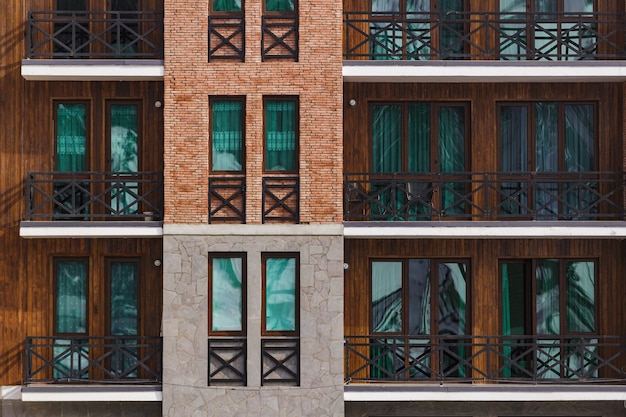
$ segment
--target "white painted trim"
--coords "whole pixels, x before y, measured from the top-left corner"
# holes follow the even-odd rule
[[[192,224],[167,224],[163,225],[163,236],[174,235],[222,236],[325,236],[341,236],[343,233],[343,225],[339,224],[291,225],[286,224],[242,225]]]
[[[439,61],[427,61],[421,62],[409,61],[379,62],[373,63],[366,61],[355,62],[351,61],[344,61],[343,70],[343,82],[479,82],[602,82],[609,81],[614,82],[626,80],[626,61],[597,61],[593,62],[583,61],[572,62],[512,61],[465,61],[461,62]]]
[[[45,63],[38,63],[37,60],[30,60],[22,63],[21,72],[23,78],[30,81],[134,81],[139,80],[143,81],[158,80],[163,80],[164,76],[164,67],[163,63],[151,65],[144,64],[112,63],[105,63],[98,65],[92,62],[88,64],[78,64],[71,61],[66,65],[58,64],[64,60],[59,60],[53,64]]]
[[[372,389],[362,390],[344,390],[344,401],[349,402],[401,402],[424,401],[452,401],[475,402],[536,402],[591,401],[626,401],[626,387],[622,386],[618,389],[610,389],[599,387],[592,388],[578,387],[574,389],[546,386],[533,386],[534,389],[528,389],[516,385],[510,388],[502,387],[495,389],[482,389],[477,386],[455,390],[447,389],[447,386],[435,387],[431,389],[411,389],[410,387],[390,390],[383,388],[379,390]]]
[[[108,387],[87,389],[75,388],[64,386],[50,388],[39,388],[24,390],[22,391],[21,400],[25,402],[72,402],[76,401],[87,402],[104,402],[108,401],[123,402],[162,402],[162,391],[155,389],[137,389],[131,386],[112,388]]]
[[[374,226],[370,227],[344,227],[344,237],[349,238],[462,238],[466,239],[495,238],[590,238],[607,239],[626,239],[626,221],[622,227],[605,227],[581,226],[577,227],[559,226],[531,226],[519,227],[503,226],[499,227],[479,226],[429,226],[405,227],[401,226],[395,227]]]
[[[0,400],[20,400],[21,398],[21,386],[0,386]]]
[[[29,238],[150,238],[163,236],[163,227],[148,226],[144,227],[98,227],[62,226],[48,227],[44,226],[40,227],[32,226],[27,227],[20,227],[20,237]]]

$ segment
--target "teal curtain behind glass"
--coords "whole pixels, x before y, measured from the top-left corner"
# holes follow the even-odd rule
[[[214,101],[211,105],[212,112],[211,115],[212,133],[211,137],[212,143],[212,170],[241,171],[243,162],[243,115],[242,102],[238,101]]]
[[[297,166],[296,143],[296,101],[276,100],[274,101],[267,101],[265,104],[265,138],[266,142],[265,157],[265,170],[286,170],[291,171],[295,170]]]
[[[595,320],[595,262],[573,261],[566,263],[566,324],[568,332],[577,333],[591,333],[596,331]]]
[[[138,264],[135,262],[111,262],[110,291],[110,327],[111,335],[138,335]]]
[[[78,260],[76,261],[58,261],[56,264],[56,306],[55,329],[56,333],[86,333],[87,327],[87,261]]]
[[[111,143],[111,171],[116,172],[138,172],[138,110],[137,105],[111,105],[111,129],[110,133]]]
[[[265,310],[266,320],[265,330],[270,331],[296,331],[296,325],[296,262],[296,258],[267,258],[265,263],[266,283],[265,293],[266,299],[266,306]]]
[[[372,330],[376,333],[385,333],[390,332],[401,333],[403,329],[402,312],[402,262],[398,261],[376,261],[372,263],[372,290]]]
[[[86,125],[87,109],[85,104],[58,104],[56,108],[56,151],[57,155],[56,166],[57,171],[68,172],[86,171],[86,163],[87,127]]]
[[[264,10],[274,12],[284,12],[295,11],[295,0],[265,0],[266,8]]]
[[[409,103],[408,108],[408,168],[409,172],[430,172],[431,138],[430,117],[431,119],[430,105],[427,103]]]
[[[212,306],[211,317],[212,331],[241,331],[243,328],[243,323],[242,308],[243,304],[242,269],[242,258],[213,258],[212,262],[211,293]]]
[[[380,173],[402,172],[402,107],[399,105],[375,105],[372,109],[373,126],[372,136],[373,172]]]
[[[440,106],[438,114],[438,140],[439,172],[465,172],[465,108],[456,106]],[[440,191],[441,207],[447,214],[465,213],[465,204],[456,195],[466,195],[464,183],[446,183],[444,189]]]
[[[236,12],[241,11],[241,0],[212,0],[212,11],[217,12]]]

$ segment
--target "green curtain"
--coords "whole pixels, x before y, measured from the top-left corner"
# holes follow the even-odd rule
[[[296,284],[296,258],[266,258],[265,265],[265,319],[265,331],[297,331],[296,314],[297,303]]]
[[[241,11],[241,0],[212,0],[212,11],[217,12],[237,12]]]
[[[465,172],[465,108],[460,106],[440,106],[438,113],[438,136],[439,172]],[[440,193],[441,203],[441,207],[447,215],[460,214],[465,214],[465,203],[459,200],[458,195],[464,196],[466,193],[465,189],[466,183],[446,183]]]
[[[372,126],[372,148],[373,162],[372,171],[376,173],[390,173],[402,171],[402,105],[376,105],[372,107],[372,115],[373,119]]]
[[[557,103],[551,102],[536,102],[535,107],[536,118],[535,147],[535,157],[536,163],[535,170],[538,172],[557,172],[559,168],[558,127],[558,107]],[[538,188],[535,192],[535,207],[538,214],[542,216],[542,219],[548,219],[557,214],[559,209],[558,198],[558,183],[553,183],[545,182],[538,184]]]
[[[81,260],[76,260],[72,261],[56,261],[56,302],[55,333],[86,333],[87,327],[87,288],[88,284],[87,275],[87,261]]]
[[[212,258],[211,295],[212,308],[211,315],[211,327],[212,331],[243,331],[243,289],[242,258],[238,257],[232,258]]]
[[[110,310],[110,329],[111,335],[138,335],[138,263],[134,261],[129,262],[112,262],[110,266]]]
[[[431,151],[431,134],[430,121],[431,115],[429,103],[411,102],[408,106],[408,168],[409,172],[420,172],[425,173],[431,171],[430,161]]]
[[[118,173],[134,173],[139,171],[138,150],[138,106],[134,104],[116,105],[110,105],[110,141],[111,171]],[[136,214],[139,210],[139,203],[136,196],[139,194],[139,187],[137,182],[126,182],[117,187],[113,186],[111,198],[111,206],[115,214]]]
[[[371,289],[372,305],[371,309],[372,313],[372,331],[376,333],[401,333],[403,329],[402,312],[402,261],[373,261],[372,266]]]
[[[212,132],[211,138],[212,148],[212,170],[237,171],[241,171],[243,164],[243,105],[241,101],[230,101],[213,101],[211,104],[211,118]]]
[[[275,171],[285,170],[292,171],[297,168],[296,141],[297,132],[296,131],[296,102],[291,100],[274,100],[265,102],[265,139],[266,143],[265,152],[265,169]]]
[[[85,104],[77,103],[73,104],[67,103],[59,103],[56,107],[56,167],[57,171],[66,172],[86,171],[86,166],[87,125],[86,127],[87,108]]]
[[[504,106],[500,108],[500,172],[523,172],[528,171],[528,164],[529,160],[528,151],[529,147],[528,126],[528,106]],[[501,211],[505,214],[525,214],[528,206],[528,192],[520,191],[528,185],[521,182],[504,182],[501,186],[502,188],[503,200],[515,194],[515,202],[511,201],[503,203]]]
[[[295,0],[265,0],[265,6],[266,4],[265,10],[272,12],[291,12],[295,11]]]

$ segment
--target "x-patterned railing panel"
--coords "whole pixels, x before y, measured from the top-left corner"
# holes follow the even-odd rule
[[[345,336],[345,382],[389,382],[393,381],[432,382],[466,382],[473,381],[559,384],[610,383],[626,384],[626,336],[600,336],[591,334],[582,336],[564,335],[469,336],[463,335],[383,335]]]
[[[393,60],[490,59],[495,60],[575,60],[626,59],[626,48],[623,41],[626,34],[626,13],[573,12],[484,12],[478,11],[388,12],[344,11],[344,59]]]
[[[219,16],[209,16],[208,25],[209,61],[219,59],[237,59],[244,63],[245,59],[245,20],[243,16]]]
[[[162,338],[145,336],[69,336],[49,336],[27,337],[25,345],[25,384],[40,383],[76,382],[85,383],[95,382],[102,383],[135,383],[139,384],[152,383],[160,384],[162,377]]]
[[[242,224],[246,222],[246,196],[245,177],[211,177],[209,180],[209,223],[218,223],[220,222],[233,223],[233,222]]]
[[[208,385],[234,385],[247,386],[247,342],[245,338],[208,338],[209,365],[208,374]]]
[[[300,386],[300,340],[297,338],[263,338],[261,341],[261,368],[262,372],[261,385],[269,385],[274,384]]]
[[[80,58],[84,59],[97,58],[122,59],[163,59],[163,13],[159,11],[120,12],[112,11],[30,11],[28,15],[28,45],[27,58]]]
[[[274,58],[292,59],[297,62],[299,58],[299,23],[297,14],[291,15],[279,14],[281,15],[262,15],[262,25],[261,54],[262,60]]]
[[[299,223],[299,202],[300,198],[299,181],[299,177],[263,177],[263,193],[262,197],[263,217],[263,223],[278,222]]]

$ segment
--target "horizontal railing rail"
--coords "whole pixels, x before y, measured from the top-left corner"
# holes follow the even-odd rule
[[[162,218],[163,208],[163,174],[159,172],[35,172],[29,173],[27,180],[27,220],[121,220],[157,220]]]
[[[377,334],[362,336],[346,336],[344,344],[345,382],[389,382],[398,381],[451,383],[478,381],[494,382],[579,384],[611,382],[621,384],[626,383],[626,336],[572,335],[549,335],[543,336],[521,335],[510,336],[418,335]]]
[[[626,219],[624,196],[626,185],[626,172],[526,172],[508,173],[500,172],[416,173],[362,173],[344,173],[344,221],[414,221],[459,220],[611,220],[617,221]]]
[[[120,12],[112,11],[29,11],[27,33],[28,41],[27,58],[79,58],[140,59],[163,59],[163,12],[159,11]]]
[[[466,12],[363,12],[344,12],[344,58],[350,60],[356,59],[375,60],[397,59],[402,60],[482,59],[503,60],[577,60],[626,59],[626,45],[624,41],[626,34],[626,13],[572,12],[487,12],[476,11]]]
[[[160,384],[162,380],[162,338],[145,336],[64,336],[47,336],[27,337],[25,345],[25,383],[90,383],[94,382],[109,384],[121,383],[128,384]]]

